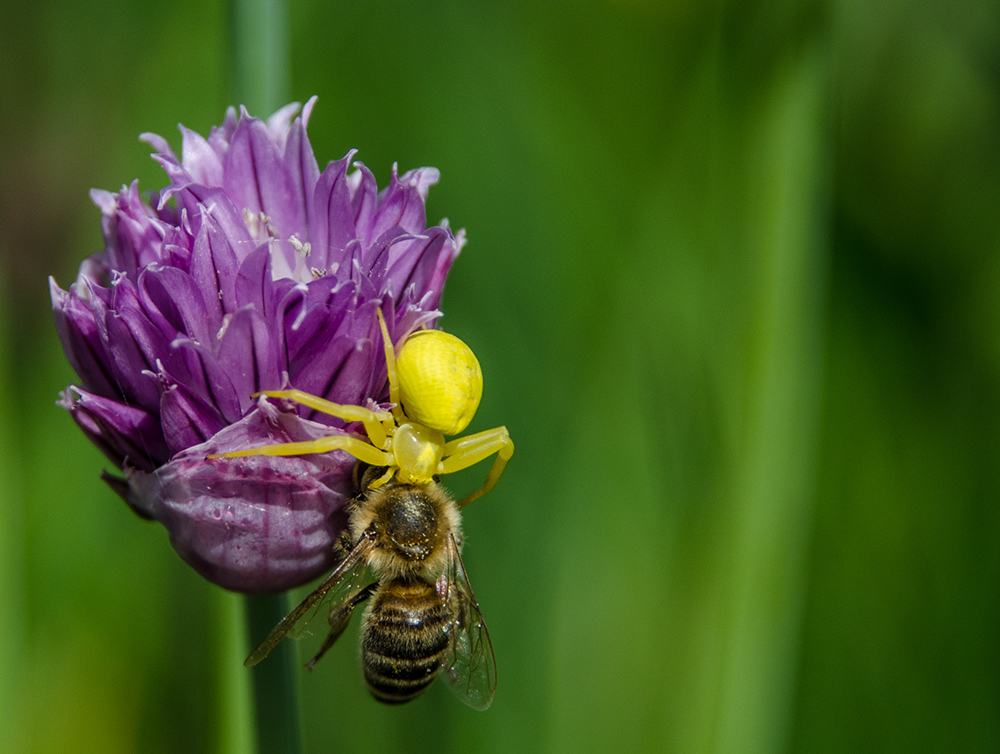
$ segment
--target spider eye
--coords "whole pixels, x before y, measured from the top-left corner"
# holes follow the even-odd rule
[[[481,368],[473,352],[463,341],[451,334],[436,330],[424,330],[414,334],[407,339],[396,358],[396,366],[400,387],[400,397],[405,414],[410,418],[447,435],[457,435],[470,423],[478,407],[482,394],[483,383]]]

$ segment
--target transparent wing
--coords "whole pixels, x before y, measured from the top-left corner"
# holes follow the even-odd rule
[[[487,627],[472,590],[454,536],[450,535],[450,563],[447,574],[447,596],[454,618],[449,628],[451,647],[448,663],[440,676],[449,689],[464,703],[477,710],[485,710],[492,704],[497,684],[497,675],[495,658]]]
[[[339,635],[350,616],[352,607],[345,610],[343,603],[349,603],[361,588],[366,574],[369,553],[374,545],[374,538],[365,533],[346,556],[323,582],[278,623],[244,662],[247,667],[257,664],[269,654],[279,642],[287,636],[300,638],[313,621],[321,615],[328,620],[330,633]]]

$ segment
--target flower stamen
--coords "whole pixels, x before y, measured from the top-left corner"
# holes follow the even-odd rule
[[[289,242],[296,251],[304,257],[309,257],[312,251],[310,242],[301,242],[296,235],[289,236]]]

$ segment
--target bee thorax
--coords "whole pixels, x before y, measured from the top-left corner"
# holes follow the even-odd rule
[[[440,527],[436,507],[421,487],[411,487],[402,485],[393,489],[393,494],[387,496],[375,514],[380,531],[385,540],[385,544],[406,560],[413,561],[425,560],[431,555],[438,543]]]

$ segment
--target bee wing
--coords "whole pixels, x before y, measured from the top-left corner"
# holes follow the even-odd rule
[[[281,640],[290,635],[298,639],[315,617],[325,612],[321,608],[327,605],[339,607],[339,603],[351,601],[367,569],[367,557],[374,545],[374,538],[366,532],[334,570],[323,582],[279,622],[243,663],[248,667],[256,664],[265,658]],[[339,610],[335,608],[327,614],[336,621],[336,625],[331,625],[331,632],[339,630],[350,616],[351,610]]]
[[[448,663],[440,675],[446,685],[462,702],[477,710],[485,710],[492,704],[497,684],[497,675],[495,658],[489,633],[468,579],[454,536],[450,534],[450,563],[447,575],[448,600],[454,617],[449,629],[451,646]]]

